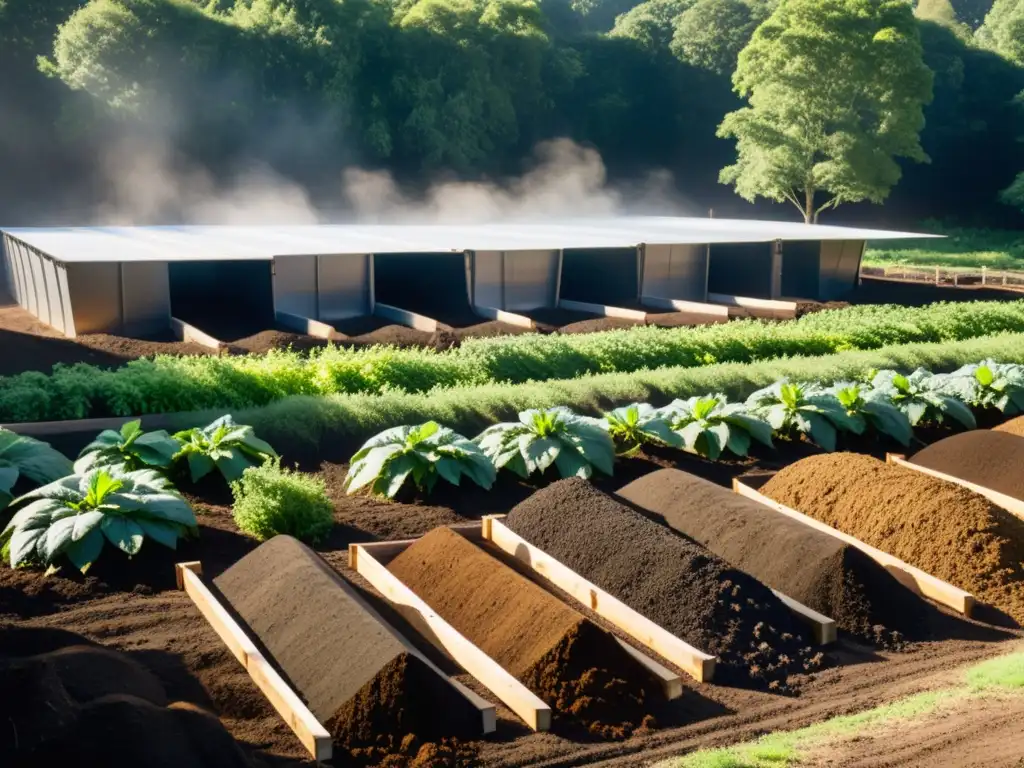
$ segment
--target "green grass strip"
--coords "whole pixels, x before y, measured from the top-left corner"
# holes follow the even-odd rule
[[[863,262],[865,266],[936,266],[956,268],[1024,269],[1024,233],[1013,230],[946,228],[934,225],[926,226],[926,230],[946,235],[946,239],[882,241],[877,244],[869,244]]]
[[[895,344],[960,341],[1002,332],[1024,332],[1024,301],[937,304],[926,307],[862,306],[813,314],[794,321],[778,323],[746,321],[694,328],[645,327],[580,335],[521,336],[469,340],[460,347],[443,353],[427,349],[368,348],[344,349],[331,346],[305,356],[288,351],[241,357],[163,357],[134,361],[111,371],[85,365],[57,366],[51,375],[31,372],[0,379],[0,422],[23,422],[188,411],[217,408],[234,410],[267,404],[289,396],[428,391],[459,386],[571,379],[591,374],[636,372],[646,369],[700,368],[726,362],[746,363],[792,356],[823,356],[845,351],[877,349]]]
[[[1007,362],[1024,360],[1024,334],[1005,334],[952,343],[898,345],[872,351],[857,351],[819,357],[795,357],[749,364],[723,364],[697,368],[676,367],[521,384],[491,384],[421,393],[388,392],[381,395],[347,395],[290,398],[268,406],[234,414],[241,423],[252,424],[260,436],[284,451],[283,446],[306,451],[330,444],[360,442],[386,428],[435,420],[471,437],[490,424],[514,418],[523,409],[567,405],[582,413],[594,413],[638,400],[662,405],[677,397],[720,392],[734,398],[745,398],[753,391],[786,377],[797,380],[833,381],[854,377],[875,367],[907,370],[922,366],[936,372],[949,371],[964,364],[990,358]]]
[[[798,763],[801,750],[834,740],[851,737],[869,728],[922,717],[969,697],[986,695],[996,691],[1019,691],[1024,688],[1024,653],[1011,653],[967,668],[963,675],[966,684],[920,693],[862,712],[836,717],[798,730],[768,734],[755,741],[726,748],[703,750],[681,758],[676,758],[658,763],[654,768],[781,768]]]

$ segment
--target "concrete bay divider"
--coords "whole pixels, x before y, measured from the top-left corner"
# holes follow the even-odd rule
[[[400,308],[377,302],[373,308],[373,314],[417,330],[432,333],[436,332],[439,324],[436,319]]]
[[[714,323],[729,322],[729,310],[727,306],[693,301],[666,298],[651,296],[641,296],[641,303],[651,308],[668,310],[695,315],[701,318],[701,322],[709,324]]]
[[[216,350],[224,349],[226,345],[222,342],[211,335],[192,325],[172,316],[170,320],[171,329],[180,341],[185,342],[193,343]]]
[[[647,319],[647,314],[641,310],[632,309],[606,305],[560,299],[557,306],[563,309],[590,313],[605,317],[612,317],[631,320],[641,323],[645,323]]]
[[[796,302],[764,299],[715,293],[708,293],[707,298],[709,302],[731,307],[739,308],[754,317],[773,319],[795,319],[797,307]]]
[[[935,577],[891,555],[800,512],[774,501],[758,492],[776,473],[765,473],[733,479],[733,491],[817,530],[833,536],[861,550],[885,568],[904,585],[920,595],[947,606],[968,617],[972,615],[977,603],[976,598],[970,593]]]
[[[305,334],[310,336],[329,340],[336,339],[339,335],[333,326],[313,319],[277,310],[275,314],[275,320],[280,324],[297,332]]]
[[[483,318],[500,322],[519,327],[530,329],[536,329],[536,323],[529,317],[516,313],[494,308],[477,305],[473,305],[472,309],[474,313]]]

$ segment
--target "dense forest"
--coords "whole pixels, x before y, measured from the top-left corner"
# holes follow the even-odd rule
[[[925,218],[988,226],[1024,224],[1024,121],[1024,0],[761,0],[308,0],[0,0],[0,221],[5,224],[202,221],[285,218],[300,222],[353,209],[368,212],[416,208],[420,213],[534,211],[603,212],[607,207],[785,217],[827,215],[829,220],[911,225]]]

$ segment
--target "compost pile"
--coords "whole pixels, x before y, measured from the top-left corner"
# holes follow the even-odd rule
[[[565,479],[537,492],[512,510],[505,522],[510,529],[657,624],[701,650],[719,656],[715,680],[785,691],[793,687],[790,675],[819,666],[822,658],[804,645],[792,614],[770,589],[697,544],[652,521],[589,484],[585,479]]]
[[[216,579],[215,585],[256,636],[320,722],[358,763],[375,764],[403,756],[413,758],[447,748],[448,740],[478,735],[481,727],[479,711],[421,659],[358,596],[317,554],[290,536],[277,536],[258,547]]]
[[[992,431],[1003,433],[1007,433],[1018,436],[1024,437],[1024,416],[1019,416],[994,428]]]
[[[1024,522],[979,495],[960,486],[905,468],[889,465],[863,454],[837,453],[806,458],[780,471],[760,490],[764,495],[886,552],[972,594],[1005,612],[1019,622],[1024,622]]]
[[[1024,439],[1017,435],[986,430],[974,430],[945,438],[927,447],[913,456],[911,461],[915,464],[947,474],[1019,499],[1024,499]]]
[[[86,768],[107,768],[112,765],[151,766],[155,768],[243,768],[251,763],[217,718],[200,708],[184,702],[170,702],[160,680],[126,654],[103,648],[72,632],[11,626],[0,628],[0,715],[6,735],[0,742],[0,764],[11,768],[70,765]]]
[[[439,528],[425,535],[388,564],[388,569],[458,631],[560,713],[584,723],[592,734],[606,738],[621,738],[653,723],[645,708],[652,693],[647,684],[647,672],[620,647],[613,637],[533,582],[449,528]]]
[[[673,469],[662,469],[634,481],[617,492],[620,497],[652,514],[653,518],[682,535],[690,537],[727,562],[782,593],[835,620],[840,629],[886,648],[897,649],[902,645],[902,634],[921,624],[925,608],[917,596],[859,549],[701,478]]]

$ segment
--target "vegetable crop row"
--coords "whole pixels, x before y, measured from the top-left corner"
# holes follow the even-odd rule
[[[1002,332],[1024,332],[1024,302],[974,302],[912,308],[893,306],[862,306],[817,313],[789,322],[740,321],[693,328],[646,327],[579,335],[529,335],[470,340],[447,352],[377,346],[358,350],[329,346],[306,355],[280,350],[262,356],[159,358],[133,361],[118,369],[106,370],[87,365],[56,366],[52,374],[29,372],[0,379],[0,422],[25,422],[261,406],[293,395],[380,394],[395,391],[414,393],[449,387],[571,379],[585,375],[667,368],[694,368],[726,362],[744,363],[795,355],[814,356],[907,343],[960,341]]]

